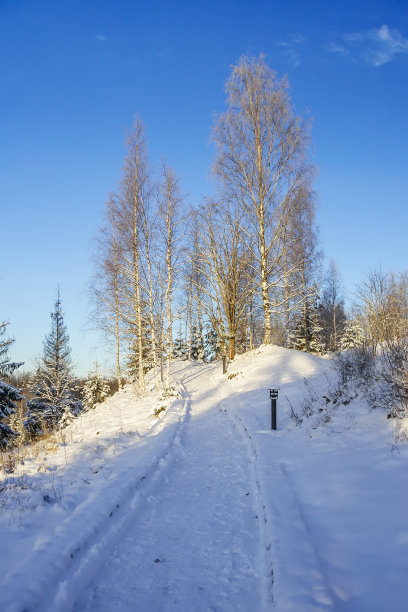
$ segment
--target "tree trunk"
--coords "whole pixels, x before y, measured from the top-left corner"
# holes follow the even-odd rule
[[[143,342],[142,308],[141,303],[140,279],[139,256],[139,241],[137,221],[138,221],[139,204],[137,196],[137,180],[136,182],[135,189],[133,217],[133,235],[132,253],[133,271],[133,306],[136,317],[138,356],[138,383],[142,392],[146,391],[144,375]]]
[[[235,335],[230,335],[229,338],[229,358],[231,361],[234,360],[235,356],[235,351],[236,339]]]
[[[147,222],[145,207],[144,206],[142,211],[143,219],[143,223],[145,239],[146,258],[148,271],[148,282],[149,304],[149,316],[151,332],[151,338],[153,358],[153,363],[156,391],[160,388],[159,382],[158,369],[157,350],[155,329],[154,314],[153,291],[153,287],[152,270],[150,254],[149,237],[149,230]]]
[[[114,258],[114,269],[113,273],[114,277],[113,279],[114,291],[115,315],[115,338],[116,360],[116,368],[118,384],[118,389],[121,389],[122,385],[120,361],[120,343],[119,320],[120,316],[119,295],[119,286],[118,282],[119,270],[118,254],[114,220],[112,218],[112,242]]]
[[[171,218],[169,208],[166,215],[167,243],[166,255],[167,277],[167,282],[165,295],[166,309],[166,320],[167,324],[166,331],[166,385],[170,387],[170,364],[173,354],[173,346],[172,325],[173,321],[172,314],[172,284],[173,280],[172,259],[172,237]]]

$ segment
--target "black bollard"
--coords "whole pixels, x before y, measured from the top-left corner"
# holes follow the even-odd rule
[[[276,431],[277,427],[277,407],[278,389],[269,389],[270,393],[271,405],[271,429]]]

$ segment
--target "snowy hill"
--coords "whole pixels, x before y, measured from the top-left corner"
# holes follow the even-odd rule
[[[325,400],[333,380],[330,360],[276,347],[264,347],[238,357],[223,376],[220,364],[176,362],[172,370],[177,394],[163,399],[156,391],[141,398],[129,387],[81,417],[14,467],[3,463],[0,503],[0,528],[4,554],[1,559],[0,611],[11,612],[38,610],[147,610],[151,611],[258,610],[296,611],[327,610],[366,611],[405,611],[408,592],[406,573],[408,554],[408,530],[406,526],[408,448],[395,443],[391,423],[382,411],[371,411],[362,396],[351,395],[344,403]],[[269,387],[279,387],[278,431],[270,431]],[[296,425],[293,414],[299,414],[303,423]],[[168,405],[156,418],[153,411]]]

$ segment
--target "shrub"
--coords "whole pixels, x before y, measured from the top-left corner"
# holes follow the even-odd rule
[[[383,403],[389,412],[388,416],[402,418],[408,416],[408,338],[403,338],[386,343],[387,347],[384,351],[382,358],[382,366],[380,374],[378,378],[379,396],[383,398]]]
[[[369,382],[373,379],[375,372],[375,362],[373,353],[371,349],[365,345],[363,345],[345,352],[335,354],[334,366],[339,378],[341,384],[345,384],[352,380],[364,382]]]

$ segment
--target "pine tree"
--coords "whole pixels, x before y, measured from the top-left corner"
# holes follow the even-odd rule
[[[43,354],[40,360],[32,385],[32,391],[33,399],[28,402],[28,429],[34,433],[40,433],[44,428],[53,429],[64,424],[78,413],[79,407],[72,394],[73,382],[70,353],[69,338],[64,322],[59,289],[54,310],[51,314],[51,331],[46,337],[43,344]]]
[[[347,350],[358,347],[362,346],[364,341],[363,331],[360,326],[356,320],[347,320],[344,326],[343,333],[341,337],[340,344],[340,350]]]
[[[109,385],[99,372],[98,369],[98,364],[96,363],[93,371],[89,375],[83,389],[83,404],[85,409],[91,409],[95,408],[96,404],[101,403],[105,400],[109,393]]]

